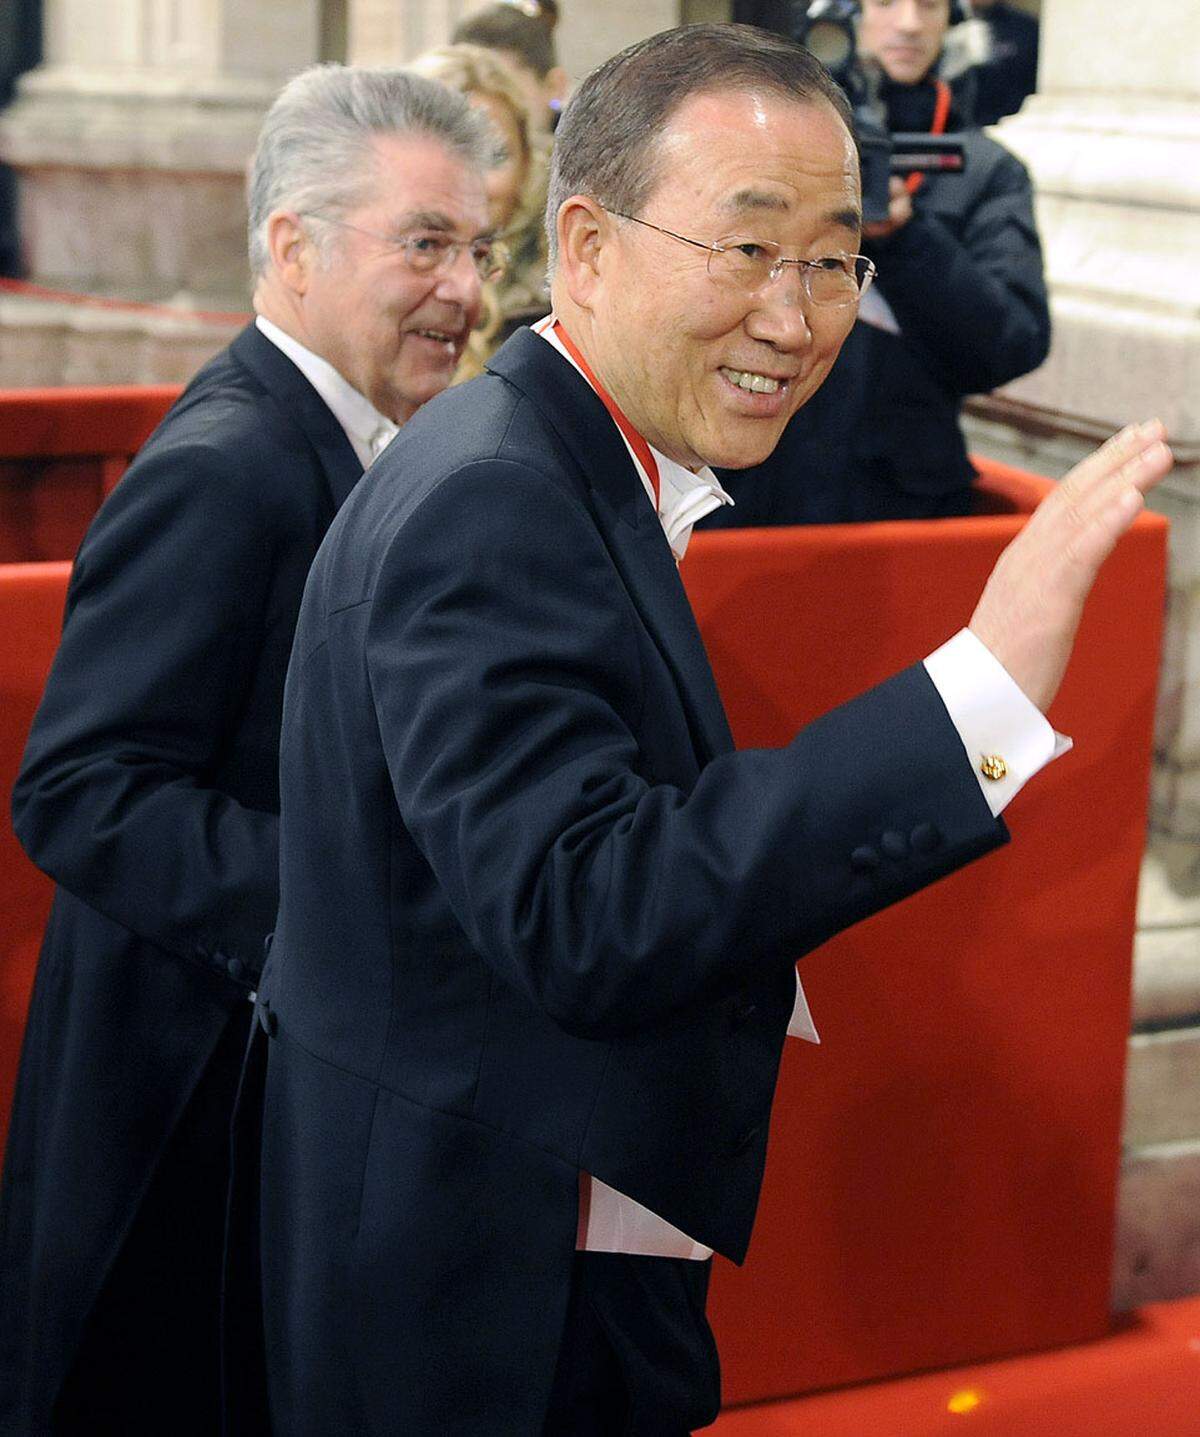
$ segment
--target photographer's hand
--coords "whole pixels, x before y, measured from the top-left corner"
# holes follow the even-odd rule
[[[1162,424],[1157,420],[1126,428],[1074,468],[1040,504],[1018,536],[1004,550],[990,576],[969,625],[1031,701],[1045,713],[1056,694],[1066,668],[1085,602],[1102,564],[1143,507],[1143,495],[1168,473],[1173,461]]]
[[[907,224],[911,220],[913,213],[912,199],[902,177],[892,176],[889,181],[889,196],[888,219],[864,224],[862,228],[863,237],[874,241],[885,240]]]

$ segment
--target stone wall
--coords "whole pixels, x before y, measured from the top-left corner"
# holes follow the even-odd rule
[[[1141,886],[1118,1246],[1113,1284],[1116,1305],[1200,1291],[1200,866],[1200,265],[1200,14],[1191,0],[1148,0],[1116,39],[1091,0],[1050,0],[1044,5],[1039,93],[995,132],[1028,163],[1036,186],[1039,224],[1045,245],[1055,331],[1051,357],[1040,370],[973,406],[972,438],[977,448],[1042,472],[1060,474],[1098,440],[1129,420],[1157,414],[1167,423],[1178,461],[1176,470],[1150,502],[1172,520],[1167,621],[1151,804],[1152,831]]]

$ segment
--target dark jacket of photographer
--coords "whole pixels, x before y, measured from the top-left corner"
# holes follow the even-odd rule
[[[958,422],[963,397],[992,389],[1036,368],[1049,352],[1050,324],[1029,176],[1023,164],[1003,146],[976,129],[963,132],[966,162],[963,174],[927,175],[913,198],[913,217],[885,241],[864,241],[863,248],[879,267],[875,286],[900,325],[898,335],[859,319],[823,387],[791,421],[774,454],[759,467],[718,476],[737,502],[702,521],[705,527],[832,522],[946,516],[968,512],[973,473]],[[928,131],[932,120],[933,86],[885,87],[892,131]],[[953,133],[961,123],[951,111],[948,129]]]

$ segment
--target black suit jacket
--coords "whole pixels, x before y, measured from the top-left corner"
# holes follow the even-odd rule
[[[277,755],[284,674],[304,580],[321,537],[362,470],[339,424],[293,364],[252,327],[200,372],[137,457],[91,526],[74,564],[62,641],[32,730],[14,797],[15,828],[29,855],[58,883],[31,1004],[5,1168],[0,1233],[3,1314],[0,1347],[0,1431],[42,1432],[89,1311],[178,1120],[229,1023],[243,1020],[277,904],[278,806]],[[194,1202],[222,1201],[217,1184]],[[212,1171],[224,1173],[223,1153],[216,1152]]]
[[[617,431],[589,387],[544,341],[523,330],[492,360],[493,373],[436,399],[407,426],[347,504],[320,551],[306,590],[287,686],[281,758],[281,912],[259,1002],[269,1045],[263,1157],[265,1303],[273,1421],[280,1432],[540,1434],[562,1324],[576,1225],[581,1167],[737,1261],[746,1251],[764,1159],[768,1114],[801,951],[1002,841],[942,705],[921,666],[806,729],[785,751],[736,753],[676,567]],[[916,835],[911,853],[869,869],[850,856],[889,827]]]

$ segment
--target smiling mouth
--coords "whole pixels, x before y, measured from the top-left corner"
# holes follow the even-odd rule
[[[451,332],[428,328],[422,328],[411,331],[423,338],[445,345],[452,348],[456,348],[461,344],[463,337],[461,332]]]
[[[764,374],[751,371],[739,371],[722,365],[720,372],[730,383],[747,392],[763,394],[775,394],[788,383],[787,379],[782,380]]]

